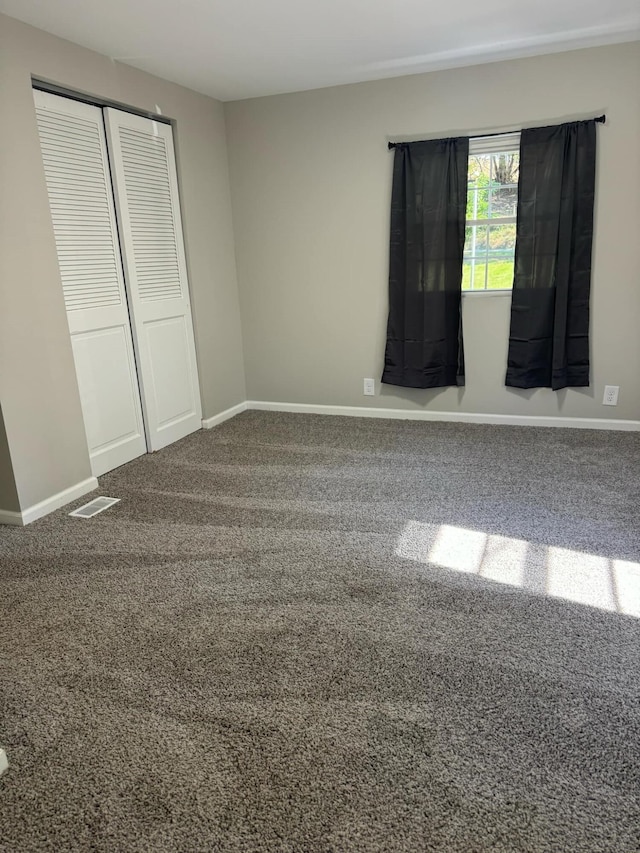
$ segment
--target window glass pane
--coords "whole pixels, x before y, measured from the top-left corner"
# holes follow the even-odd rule
[[[467,197],[466,220],[475,219],[474,212],[477,208],[477,194],[475,185],[470,182],[469,181],[467,189]]]
[[[487,218],[489,205],[489,190],[491,170],[491,158],[487,155],[470,156],[468,163],[468,186],[466,219],[476,219]]]
[[[486,183],[476,182],[468,184],[466,219],[486,219],[489,215],[489,204],[490,190],[488,180]]]
[[[490,226],[488,236],[488,246],[487,289],[511,289],[513,282],[514,261],[516,232],[515,224]]]
[[[514,267],[513,259],[510,260],[500,259],[498,260],[490,260],[487,266],[487,289],[491,290],[506,289],[511,290],[513,285]]]
[[[513,282],[516,224],[490,225],[490,221],[495,218],[515,218],[517,211],[517,186],[519,174],[519,151],[508,151],[494,154],[473,154],[469,156],[468,167],[467,221],[478,221],[478,225],[466,226],[463,262],[462,290],[511,289]]]
[[[486,256],[478,259],[464,259],[463,266],[462,291],[468,291],[486,290],[486,281],[487,269]]]
[[[513,152],[499,153],[491,156],[491,172],[490,176],[493,185],[517,185],[519,174],[519,152]]]
[[[505,253],[513,256],[515,251],[516,231],[516,224],[504,224],[502,225],[491,225],[488,229],[488,246],[490,253]]]
[[[467,226],[465,230],[465,241],[463,261],[463,271],[462,290],[485,290],[485,285],[489,230],[487,226],[477,225],[479,226]]]
[[[471,183],[477,181],[480,176],[484,173],[489,179],[490,175],[490,159],[489,155],[470,155],[468,161],[468,182]]]
[[[517,195],[517,186],[512,187],[506,187],[492,188],[491,195],[491,217],[516,217]]]
[[[488,230],[487,226],[467,226],[465,229],[465,234],[464,257],[476,257],[480,255],[485,256],[487,249],[487,244]]]

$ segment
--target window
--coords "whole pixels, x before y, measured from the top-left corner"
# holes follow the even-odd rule
[[[516,227],[517,192],[519,171],[519,132],[497,136],[470,139],[468,170],[468,184],[462,290],[466,292],[511,290],[513,285]]]

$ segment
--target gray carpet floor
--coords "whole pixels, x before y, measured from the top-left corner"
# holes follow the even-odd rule
[[[99,493],[122,498],[113,508],[88,521],[67,517],[68,507],[24,529],[0,528],[0,739],[12,765],[0,782],[0,850],[5,851],[281,851],[384,851],[630,853],[640,848],[640,436],[626,433],[425,423],[248,412],[209,432],[201,432],[102,477]]]

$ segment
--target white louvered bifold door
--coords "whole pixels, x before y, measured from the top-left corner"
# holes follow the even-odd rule
[[[151,450],[157,450],[201,427],[201,408],[194,339],[182,232],[172,131],[169,125],[107,107],[105,114],[109,151],[114,177],[114,188],[121,233],[124,265],[132,311],[132,323],[140,373],[147,439]]]
[[[59,264],[93,474],[98,476],[146,452],[140,398],[115,217],[102,112],[100,108],[34,90],[38,126]]]

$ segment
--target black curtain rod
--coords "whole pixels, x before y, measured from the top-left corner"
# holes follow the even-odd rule
[[[510,135],[520,131],[504,131],[504,132],[480,134],[473,135],[469,137],[474,139]],[[409,144],[406,142],[388,142],[388,149],[391,150],[399,146]],[[594,118],[593,121],[604,124],[606,120],[606,115],[604,114]]]

